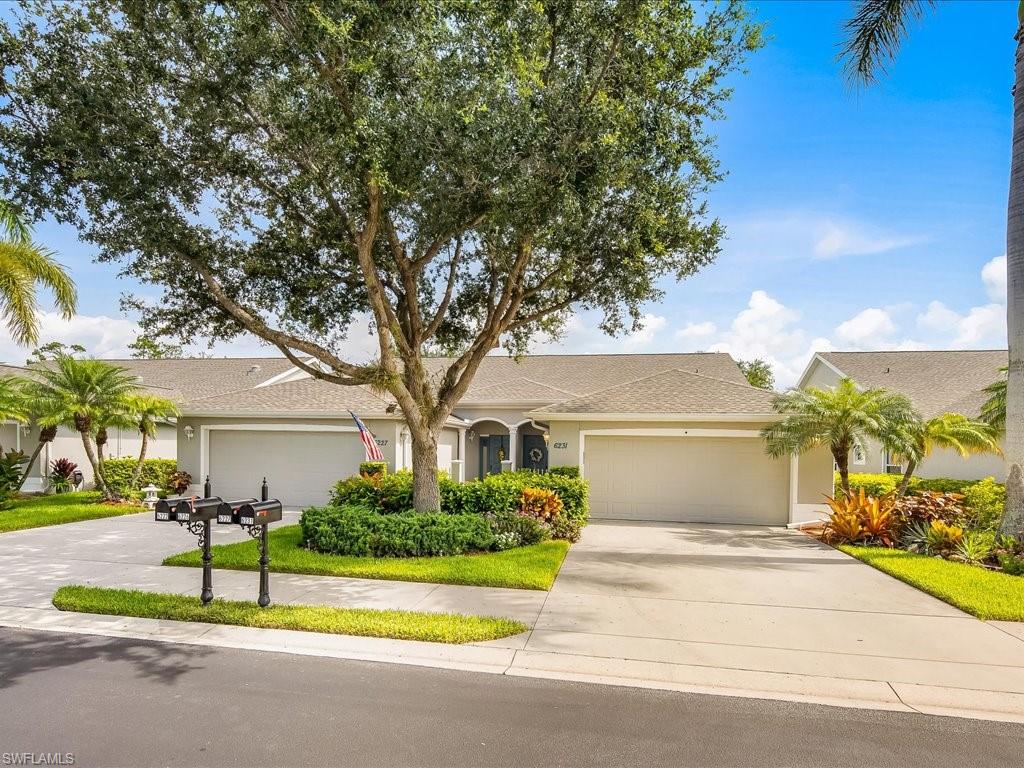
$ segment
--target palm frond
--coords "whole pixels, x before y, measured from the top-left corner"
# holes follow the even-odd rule
[[[878,75],[885,73],[887,65],[894,60],[907,33],[908,24],[912,21],[918,21],[935,6],[935,0],[861,0],[857,3],[855,15],[844,23],[844,38],[838,58],[843,64],[846,77],[850,83],[869,85],[876,81]]]
[[[20,209],[7,199],[0,199],[0,227],[8,237],[17,242],[28,242],[31,237],[31,230]]]
[[[983,390],[990,396],[982,406],[980,413],[981,420],[988,424],[1000,433],[1005,432],[1007,400],[1007,373],[1008,367],[1004,366],[1000,370],[1002,376]]]

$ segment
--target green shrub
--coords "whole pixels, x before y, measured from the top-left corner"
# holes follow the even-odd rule
[[[139,488],[152,484],[159,488],[166,493],[173,492],[172,476],[177,470],[177,462],[173,459],[160,459],[155,458],[144,460],[139,481]],[[134,489],[130,488],[131,477],[138,459],[130,458],[112,458],[104,460],[104,474],[112,490],[121,495],[125,495]]]
[[[489,513],[518,512],[524,489],[535,488],[553,491],[563,503],[563,509],[552,528],[557,530],[556,537],[576,541],[589,516],[588,484],[582,479],[556,474],[542,474],[526,471],[490,475],[483,479],[461,483],[451,480],[445,473],[439,473],[441,511],[450,514],[471,514],[479,516]],[[412,510],[412,474],[406,470],[395,473],[371,477],[355,476],[339,481],[332,491],[331,506],[360,506],[385,514],[398,514]]]
[[[1005,486],[996,482],[991,476],[966,488],[963,492],[964,498],[963,503],[968,512],[970,527],[985,530],[996,530],[1003,515],[1006,499],[1006,493]]]
[[[508,549],[518,546],[524,546],[536,544],[550,537],[549,531],[536,519],[510,511],[503,511],[495,513],[490,513],[485,516],[490,525],[500,549]]]
[[[384,514],[357,506],[311,508],[304,511],[300,520],[305,546],[317,552],[340,555],[384,557],[406,557],[455,555],[490,549],[495,538],[490,525],[482,516],[408,512],[391,514]]]
[[[0,456],[0,509],[5,508],[10,504],[10,500],[18,484],[28,458],[22,451],[10,451]]]
[[[911,486],[915,491],[928,491],[940,493],[952,493],[963,494],[966,489],[979,482],[975,480],[963,480],[948,478],[931,478],[927,479],[919,478],[913,478]]]
[[[569,466],[562,466],[550,467],[547,471],[548,474],[555,475],[559,475],[574,478],[580,478],[580,468],[577,466]]]
[[[851,493],[858,493],[862,488],[866,494],[877,498],[893,491],[901,480],[901,475],[879,473],[854,473],[849,475],[849,482]],[[834,480],[836,490],[841,488],[839,472],[836,472]]]
[[[386,461],[365,461],[360,463],[359,468],[359,474],[364,475],[375,476],[387,474],[388,465]]]

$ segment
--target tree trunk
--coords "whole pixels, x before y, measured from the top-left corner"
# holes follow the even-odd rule
[[[909,484],[917,465],[915,461],[908,459],[907,464],[907,468],[897,489],[898,491],[898,498],[902,498],[906,494]]]
[[[80,431],[85,452],[91,467],[94,473],[94,482],[97,489],[103,493],[106,498],[108,495],[108,491],[102,475],[97,453],[92,441],[91,435],[86,431]]]
[[[130,482],[130,488],[135,489],[139,482],[147,451],[148,443],[148,436],[145,431],[141,431],[141,447],[136,466],[134,467]]]
[[[1015,66],[1015,82],[1013,94],[1014,110],[1007,232],[1007,313],[1009,357],[1008,366],[1005,453],[1009,468],[1007,483],[1007,501],[1000,529],[1002,533],[1014,536],[1024,536],[1024,480],[1021,466],[1024,461],[1024,352],[1024,26],[1019,9]]]
[[[440,512],[440,498],[437,461],[437,437],[428,430],[410,428],[412,443],[413,501],[413,509],[418,512]]]
[[[840,475],[840,482],[843,493],[848,498],[850,497],[849,478],[849,450],[833,449],[832,453]]]
[[[56,427],[41,427],[40,432],[39,439],[32,455],[27,464],[25,469],[20,478],[16,490],[20,491],[25,483],[33,465],[39,457],[45,445],[51,442],[55,438],[57,429]]]

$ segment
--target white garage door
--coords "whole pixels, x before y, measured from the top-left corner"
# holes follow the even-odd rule
[[[209,434],[209,471],[214,494],[226,499],[258,497],[263,476],[267,478],[271,497],[280,499],[286,508],[327,504],[330,489],[338,480],[357,473],[359,464],[364,459],[364,449],[355,432],[263,431],[211,430]]]
[[[770,458],[764,454],[762,441],[756,438],[700,438],[598,436],[592,435],[585,438],[585,474],[591,485],[591,513],[594,518],[771,525],[785,524],[788,520],[789,461]]]

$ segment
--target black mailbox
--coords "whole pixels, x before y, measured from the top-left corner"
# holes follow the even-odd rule
[[[242,506],[257,503],[256,498],[249,498],[238,500],[221,502],[217,511],[217,520],[218,524],[238,524],[239,520],[239,510]]]
[[[245,504],[238,509],[238,523],[243,526],[264,526],[282,520],[283,505],[279,500],[273,499],[271,500]]]
[[[180,502],[189,502],[191,497],[177,496],[158,500],[155,507],[155,521],[177,521],[176,509]],[[182,519],[187,520],[187,517]]]
[[[219,497],[198,499],[186,499],[179,502],[176,506],[176,520],[183,522],[205,522],[217,519],[218,509],[222,501]]]

